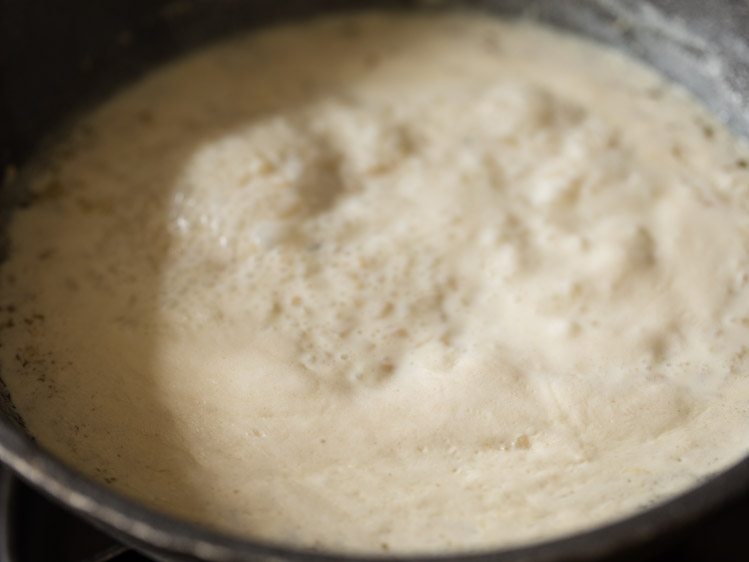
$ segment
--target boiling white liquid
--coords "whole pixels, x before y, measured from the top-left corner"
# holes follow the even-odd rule
[[[477,549],[520,543],[577,531],[633,512],[687,488],[737,460],[749,450],[749,179],[746,150],[681,91],[613,52],[537,27],[468,16],[368,15],[283,27],[216,46],[160,70],[89,115],[31,177],[36,202],[14,216],[10,259],[2,266],[2,370],[21,415],[42,444],[80,469],[151,505],[217,528],[260,539],[331,549],[412,552]]]

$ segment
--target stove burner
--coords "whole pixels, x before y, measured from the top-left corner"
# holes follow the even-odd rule
[[[12,472],[0,466],[0,562],[157,562],[153,558],[122,545],[40,494],[14,476]],[[749,531],[749,493],[747,495],[706,520],[672,544],[668,544],[648,557],[624,562],[746,562],[749,558],[747,535]]]

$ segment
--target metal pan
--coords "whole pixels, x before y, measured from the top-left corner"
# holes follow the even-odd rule
[[[462,5],[484,11],[489,18],[496,14],[537,18],[614,45],[642,59],[692,90],[725,122],[739,134],[749,135],[749,3],[737,0],[653,0],[581,0],[574,2],[531,0],[479,0],[459,2],[312,0],[75,0],[0,0],[0,175],[5,170],[6,181],[0,193],[0,242],[7,218],[25,198],[11,178],[54,132],[89,106],[166,59],[222,36],[283,20],[303,18],[322,12],[370,7],[440,9]],[[367,560],[328,553],[306,552],[283,545],[261,544],[222,535],[155,512],[121,496],[77,472],[41,449],[27,432],[0,380],[0,458],[24,479],[115,536],[158,559],[228,561],[252,560],[339,561]],[[449,557],[453,560],[546,562],[569,560],[627,560],[638,554],[653,552],[715,509],[749,490],[749,459],[735,467],[706,481],[701,487],[639,515],[599,529],[555,541],[512,550]]]

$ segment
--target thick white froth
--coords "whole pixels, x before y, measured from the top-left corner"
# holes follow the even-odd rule
[[[241,535],[329,549],[411,552],[487,548],[558,536],[618,518],[675,494],[746,455],[749,424],[749,223],[747,150],[682,92],[614,53],[544,29],[468,16],[369,15],[319,21],[271,30],[211,48],[157,72],[88,116],[48,165],[32,174],[35,203],[14,217],[11,259],[2,266],[2,372],[22,416],[42,444],[90,474],[155,507]]]

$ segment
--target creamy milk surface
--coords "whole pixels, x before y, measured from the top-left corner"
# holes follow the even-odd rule
[[[91,113],[27,175],[33,201],[12,219],[9,257],[0,270],[1,371],[28,429],[41,444],[90,475],[154,507],[239,535],[300,546],[360,552],[440,552],[514,545],[574,532],[628,515],[687,489],[742,458],[749,447],[749,160],[748,151],[683,92],[614,52],[528,24],[509,24],[478,16],[368,14],[327,19],[268,30],[209,48],[160,70]]]

